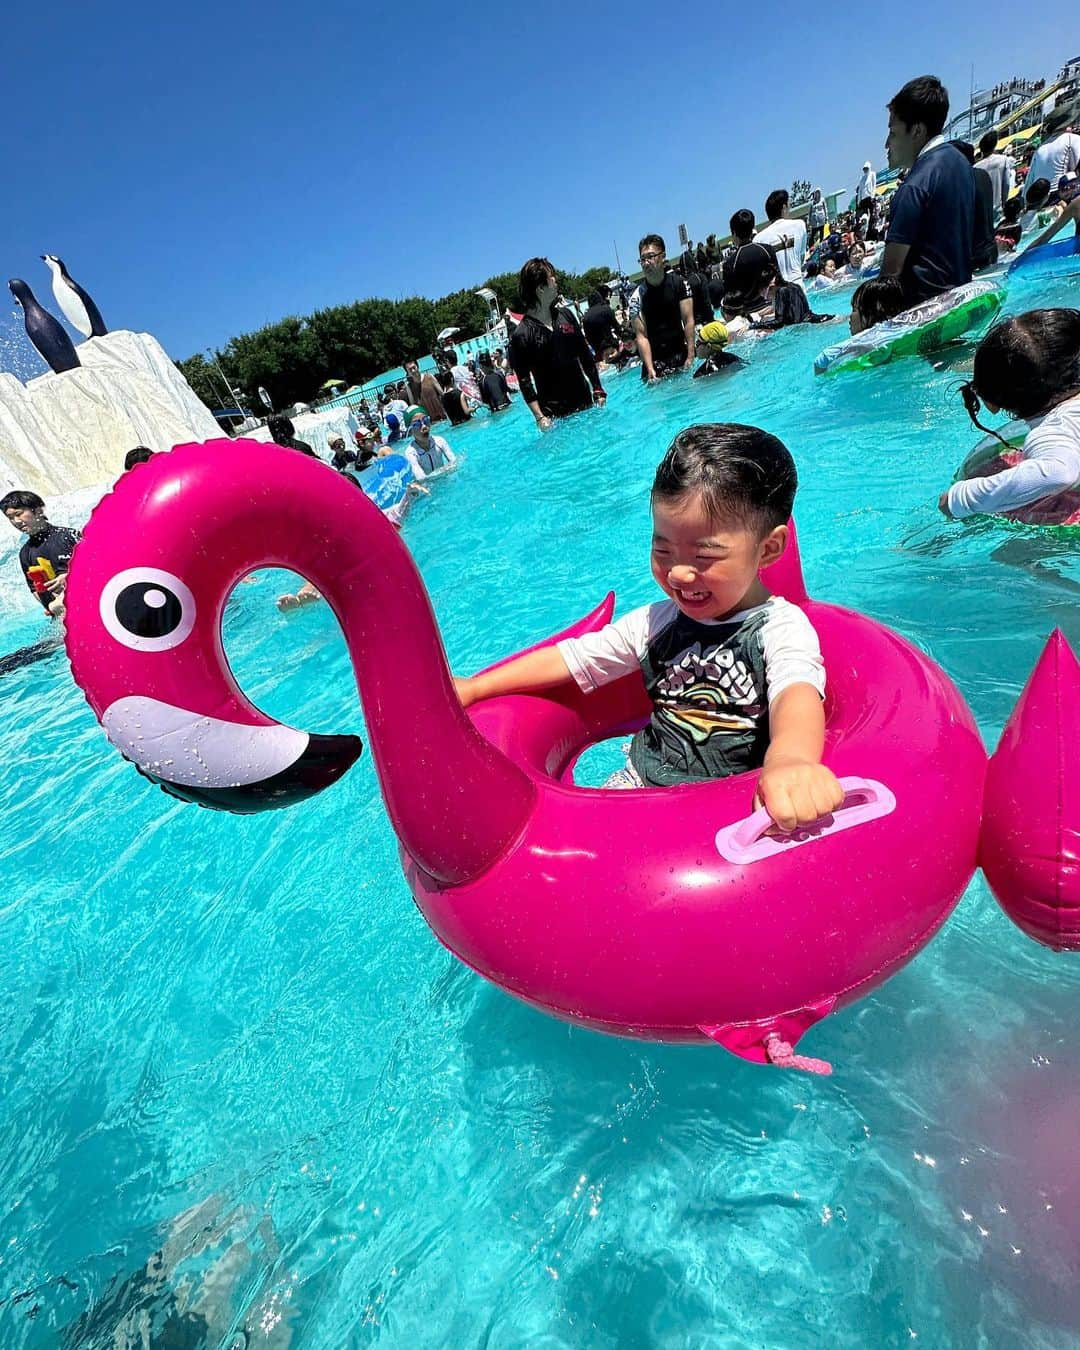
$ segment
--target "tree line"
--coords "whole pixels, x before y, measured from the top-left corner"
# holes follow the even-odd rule
[[[434,350],[437,333],[448,327],[458,327],[465,338],[483,332],[489,312],[484,300],[474,293],[478,288],[456,291],[437,300],[416,296],[398,300],[371,298],[315,311],[306,317],[288,316],[249,333],[234,336],[215,354],[213,363],[200,353],[176,363],[195,392],[212,411],[232,404],[224,383],[226,379],[250,408],[258,408],[257,389],[265,387],[277,409],[314,400],[326,379],[344,379],[349,385],[360,384],[408,359],[416,359]],[[585,300],[591,290],[611,275],[611,268],[597,267],[580,273],[556,272],[565,297]],[[500,310],[522,311],[517,272],[490,277],[483,285],[497,294]]]

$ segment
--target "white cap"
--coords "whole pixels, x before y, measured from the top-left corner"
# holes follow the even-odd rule
[[[863,167],[865,169],[870,169],[872,166],[871,161],[865,161]]]

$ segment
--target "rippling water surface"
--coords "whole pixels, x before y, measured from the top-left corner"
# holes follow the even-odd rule
[[[712,1048],[663,1048],[574,1030],[517,1004],[458,965],[426,930],[403,881],[367,754],[340,785],[300,808],[245,819],[171,801],[110,751],[58,654],[0,677],[0,849],[6,881],[0,901],[0,1342],[4,1347],[193,1346],[775,1347],[982,1346],[1064,1347],[1080,1344],[1080,1187],[1075,1160],[1080,1117],[1080,961],[1041,950],[1009,925],[978,878],[931,947],[873,996],[813,1029],[805,1045],[837,1065],[828,1081],[753,1067]],[[748,346],[751,369],[734,377],[642,388],[635,372],[609,378],[610,404],[539,437],[519,400],[511,413],[448,433],[466,462],[415,510],[406,528],[456,668],[465,672],[566,624],[615,586],[622,609],[649,599],[647,484],[673,432],[695,420],[756,421],[790,444],[803,478],[797,508],[807,580],[814,594],[868,611],[930,651],[964,690],[988,743],[994,742],[1050,629],[1059,624],[1080,649],[1080,564],[1070,542],[941,520],[935,498],[975,438],[953,391],[960,376],[914,359],[874,372],[815,381],[810,362],[835,329],[790,330]],[[265,571],[230,601],[225,642],[245,689],[270,712],[316,731],[363,731],[342,640],[325,606],[282,617],[272,603],[287,577]],[[0,653],[37,639],[42,625],[11,581],[12,553],[5,551]],[[1007,309],[1076,299],[1075,284],[1013,286]]]

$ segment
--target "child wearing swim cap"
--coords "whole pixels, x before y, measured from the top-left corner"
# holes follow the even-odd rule
[[[1080,488],[1080,309],[1052,308],[1029,311],[997,325],[981,341],[975,353],[972,380],[960,389],[972,424],[987,432],[978,417],[980,401],[994,414],[1002,410],[1032,425],[1023,443],[1020,462],[988,476],[959,481],[939,496],[939,509],[953,520],[984,513],[995,514],[1059,505],[1080,506],[1080,498],[1072,502]],[[1012,449],[999,435],[1006,450]]]
[[[729,325],[719,321],[713,321],[702,325],[698,332],[694,351],[702,363],[693,373],[694,379],[716,373],[721,370],[743,367],[746,363],[739,357],[724,350],[730,338]]]
[[[759,575],[784,553],[797,483],[796,467],[785,445],[765,431],[736,423],[691,425],[676,436],[656,472],[652,490],[652,574],[666,599],[641,607],[598,632],[538,649],[481,675],[455,681],[463,706],[494,696],[575,684],[586,693],[634,671],[641,673],[653,706],[649,723],[634,736],[627,766],[604,785],[611,787],[664,787],[759,771],[755,799],[785,831],[817,819],[840,806],[844,794],[833,773],[823,765],[825,674],[817,635],[801,608],[770,594]]]

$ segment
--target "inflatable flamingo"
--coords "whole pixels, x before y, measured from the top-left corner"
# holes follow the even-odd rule
[[[843,808],[811,827],[780,836],[763,813],[749,814],[755,775],[665,789],[610,792],[574,786],[572,766],[585,746],[642,725],[649,707],[636,673],[586,697],[573,687],[460,707],[426,591],[407,550],[373,504],[330,469],[293,451],[252,442],[224,440],[179,447],[124,477],[95,510],[73,561],[68,588],[68,648],[75,676],[113,744],[171,793],[240,812],[287,804],[336,781],[360,753],[355,737],[316,737],[277,724],[250,705],[229,671],[220,638],[222,609],[234,584],[257,566],[287,566],[310,579],[332,605],[349,646],[381,788],[415,899],[440,940],[470,967],[518,997],[566,1020],[609,1032],[666,1041],[713,1041],[752,1061],[828,1069],[794,1054],[793,1045],[813,1023],[872,989],[915,955],[948,916],[975,869],[986,753],[962,697],[941,670],[905,640],[864,616],[806,598],[795,542],[767,577],[772,590],[805,607],[820,636],[829,678],[826,759],[848,791]],[[597,629],[611,616],[611,596],[569,632]]]
[[[991,889],[1010,918],[1031,937],[1054,949],[1080,950],[1080,771],[1076,753],[1080,742],[1080,665],[1060,630],[1054,630],[1002,734],[988,769],[980,846],[980,863]]]

